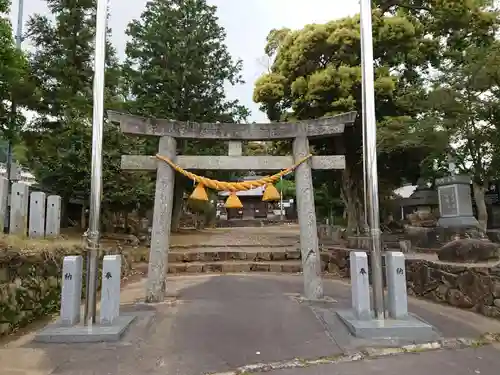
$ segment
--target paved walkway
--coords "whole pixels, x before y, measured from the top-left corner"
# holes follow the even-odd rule
[[[32,335],[26,335],[0,349],[0,375],[191,375],[231,372],[241,367],[258,363],[270,364],[278,361],[291,369],[274,370],[269,366],[261,365],[253,370],[265,370],[273,375],[324,374],[357,374],[361,371],[389,375],[404,372],[409,375],[450,370],[450,374],[499,374],[500,354],[494,347],[474,348],[423,353],[323,365],[300,366],[319,358],[347,358],[362,349],[401,345],[405,343],[372,342],[352,338],[331,312],[329,322],[318,319],[318,311],[328,312],[349,306],[350,288],[345,282],[325,280],[325,291],[332,299],[324,303],[310,305],[297,298],[302,289],[301,276],[281,275],[227,275],[176,277],[168,279],[170,290],[179,293],[177,300],[149,306],[133,303],[143,295],[144,280],[127,286],[122,293],[123,313],[134,312],[139,317],[121,342],[112,344],[35,344],[31,342]],[[411,300],[411,310],[436,326],[445,337],[463,337],[476,338],[485,332],[500,331],[500,323],[470,312],[420,301]]]

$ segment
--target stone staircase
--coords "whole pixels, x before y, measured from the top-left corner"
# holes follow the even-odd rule
[[[262,272],[276,272],[297,273],[301,271],[300,251],[297,245],[284,246],[280,245],[274,246],[270,245],[266,246],[241,246],[236,245],[232,246],[209,246],[186,248],[172,247],[168,256],[168,271],[170,274],[215,273]]]

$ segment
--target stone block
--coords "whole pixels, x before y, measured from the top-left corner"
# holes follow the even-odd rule
[[[410,253],[412,250],[412,244],[410,240],[400,240],[399,242],[399,246],[402,253]]]
[[[336,264],[332,263],[328,263],[327,267],[327,271],[330,273],[334,275],[340,275],[340,270],[338,266]]]
[[[360,320],[367,320],[371,319],[369,282],[368,267],[368,258],[366,252],[353,252],[350,253],[351,290],[352,296],[352,306],[354,315]]]
[[[287,256],[286,252],[285,252],[276,251],[272,253],[272,260],[275,261],[285,261]]]
[[[301,267],[299,264],[287,263],[283,263],[282,266],[282,272],[287,273],[297,273],[301,272]]]
[[[270,272],[279,273],[283,272],[282,271],[282,265],[279,263],[271,263],[270,266]]]
[[[169,252],[168,255],[168,262],[171,263],[182,262],[184,261],[188,262],[192,261],[190,259],[191,254],[186,253],[174,252]]]
[[[228,156],[242,156],[242,142],[240,141],[229,141],[228,144]]]
[[[46,210],[46,228],[45,232],[47,237],[56,237],[60,235],[61,213],[61,197],[57,195],[51,195],[47,197]]]
[[[286,259],[289,260],[297,260],[301,259],[301,253],[298,251],[288,251],[286,254]]]
[[[256,259],[254,260],[261,261],[271,261],[271,252],[259,252],[258,254],[257,252]]]
[[[251,268],[251,264],[249,263],[236,263],[234,264],[233,265],[233,272],[242,272],[246,273],[250,272]]]
[[[63,261],[62,278],[61,300],[60,323],[64,326],[71,326],[80,322],[80,311],[82,287],[82,270],[83,262],[81,256],[66,256]]]
[[[8,182],[7,178],[3,177],[0,177],[0,227],[2,231],[6,225],[5,226],[5,222],[7,217],[8,197],[9,182]]]
[[[112,324],[119,317],[120,303],[121,266],[121,255],[108,255],[103,258],[102,275],[101,300],[100,315],[100,324]]]
[[[203,271],[203,265],[201,264],[187,264],[186,267],[186,273],[202,273]]]
[[[386,257],[386,275],[388,294],[387,306],[390,317],[396,319],[403,319],[407,317],[408,313],[408,305],[406,281],[405,262],[405,258],[403,252],[386,252],[385,259]]]
[[[269,272],[270,270],[270,264],[268,263],[254,263],[253,265],[252,263],[251,270],[254,272]]]
[[[249,254],[245,252],[229,252],[227,258],[229,260],[247,260],[247,258]]]
[[[32,192],[30,195],[29,218],[29,223],[28,232],[30,238],[45,237],[45,226],[46,204],[46,194],[43,192]]]
[[[29,199],[29,186],[23,183],[14,183],[12,186],[11,199],[11,203],[9,233],[24,236],[27,234],[28,207]]]
[[[439,250],[438,255],[439,260],[453,262],[472,262],[470,263],[485,262],[500,259],[500,248],[499,244],[487,240],[473,239],[460,239],[449,242]]]

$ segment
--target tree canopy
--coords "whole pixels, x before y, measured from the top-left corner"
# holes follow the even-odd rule
[[[414,182],[434,164],[436,157],[448,148],[450,133],[428,120],[429,106],[433,99],[430,90],[433,74],[458,58],[457,52],[466,45],[478,45],[494,38],[496,14],[489,9],[486,1],[432,0],[427,1],[382,0],[373,2],[378,6],[373,9],[373,30],[376,116],[378,125],[378,161],[381,186],[392,189],[402,182]],[[302,30],[271,30],[265,50],[274,58],[270,72],[260,77],[255,84],[254,98],[272,121],[311,119],[349,111],[358,111],[358,117],[354,126],[348,129],[340,139],[313,143],[317,153],[345,153],[347,166],[342,177],[342,197],[347,208],[350,231],[357,231],[361,229],[362,207],[361,129],[362,107],[359,15],[320,24],[307,25]]]
[[[492,0],[372,0],[379,183],[381,196],[389,196],[402,182],[414,182],[420,177],[431,179],[446,173],[447,157],[454,156],[459,171],[473,176],[475,199],[481,223],[487,220],[484,195],[488,182],[498,177],[500,139],[498,135],[500,86],[500,43],[498,37],[499,15]],[[25,165],[33,172],[41,185],[68,199],[76,193],[87,198],[90,187],[91,131],[95,21],[96,0],[45,0],[52,16],[35,15],[28,20],[26,36],[34,47],[27,55],[16,49],[10,23],[5,16],[0,17],[0,112],[3,140],[12,142]],[[105,107],[140,115],[184,121],[222,122],[245,122],[250,112],[237,101],[226,97],[226,86],[242,84],[242,61],[233,59],[225,44],[225,31],[217,19],[216,8],[203,0],[150,0],[139,18],[129,23],[126,33],[129,38],[124,61],[120,62],[112,45],[108,41],[106,57]],[[341,137],[311,141],[314,154],[345,154],[347,166],[343,172],[315,173],[318,202],[325,203],[321,210],[328,211],[328,206],[337,205],[340,195],[348,215],[348,230],[355,232],[363,227],[361,139],[362,135],[362,105],[359,15],[293,30],[288,28],[271,30],[263,49],[270,63],[266,72],[255,83],[253,97],[271,121],[290,121],[318,118],[356,110],[359,116]],[[127,137],[113,124],[104,122],[104,203],[109,209],[117,211],[149,206],[153,197],[154,176],[147,173],[125,173],[120,170],[120,155],[125,154],[153,154],[157,152],[157,139]],[[226,154],[224,142],[195,140],[178,144],[180,154]],[[289,142],[250,143],[244,148],[247,155],[280,154],[291,151]],[[176,202],[181,202],[184,191],[192,185],[179,177],[176,184]],[[36,113],[35,119],[27,124],[18,108],[28,108]],[[235,177],[228,173],[201,171],[205,175],[222,179]],[[0,0],[0,14],[8,13],[9,1]],[[18,142],[18,135],[22,135],[23,147]]]
[[[29,55],[29,62],[33,79],[39,94],[32,108],[38,115],[29,125],[23,136],[26,149],[25,162],[43,187],[62,196],[66,200],[77,195],[87,199],[90,192],[90,170],[92,129],[91,124],[92,106],[94,37],[95,33],[95,0],[79,0],[69,3],[63,0],[47,0],[47,4],[55,20],[53,21],[47,16],[35,15],[27,22],[27,35],[36,48]],[[106,207],[118,211],[142,204],[149,204],[152,200],[151,178],[145,174],[125,174],[120,169],[120,154],[141,150],[144,142],[124,136],[115,125],[106,122],[104,128],[103,157],[103,201]],[[114,48],[108,43],[106,57],[105,104],[109,109],[119,105],[120,69]]]
[[[132,113],[159,118],[172,118],[180,121],[229,122],[238,122],[245,121],[250,112],[236,100],[229,100],[226,95],[225,84],[242,84],[240,73],[242,66],[240,61],[233,60],[225,44],[225,31],[218,23],[216,7],[208,5],[205,0],[154,0],[147,3],[146,8],[139,20],[133,20],[128,26],[126,34],[131,38],[126,47],[126,57],[123,68],[127,101],[125,108]],[[227,146],[221,141],[198,141],[180,142],[178,153],[185,154],[221,155],[226,152]],[[177,229],[184,190],[192,187],[192,183],[180,177],[176,182],[176,193],[173,228]],[[150,143],[149,153],[157,153],[157,143]],[[228,178],[230,174],[217,173],[218,178]],[[201,171],[206,175],[214,175],[207,171]]]
[[[24,117],[20,111],[12,103],[26,104],[26,98],[31,96],[29,83],[30,79],[28,65],[25,55],[17,48],[14,40],[11,26],[8,16],[10,9],[10,0],[0,0],[0,107],[0,127],[2,138],[15,144],[19,141],[18,134],[24,123]]]

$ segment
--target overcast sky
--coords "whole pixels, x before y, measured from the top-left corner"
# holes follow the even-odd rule
[[[300,28],[309,23],[323,23],[333,19],[339,18],[357,13],[359,8],[358,0],[220,0],[208,0],[209,3],[217,6],[220,23],[227,31],[227,45],[232,56],[243,60],[243,74],[246,84],[236,87],[231,87],[228,91],[228,96],[232,99],[238,99],[252,111],[252,121],[266,121],[265,115],[258,110],[258,106],[252,102],[253,83],[265,70],[262,59],[264,55],[265,38],[271,29],[286,27],[294,29]],[[129,21],[135,18],[139,18],[148,0],[110,0],[110,24],[113,42],[121,57],[123,57],[126,40],[124,32]],[[44,0],[24,0],[24,19],[35,13],[48,13]],[[18,5],[18,0],[12,0],[12,10],[11,15],[14,27],[17,21]]]

